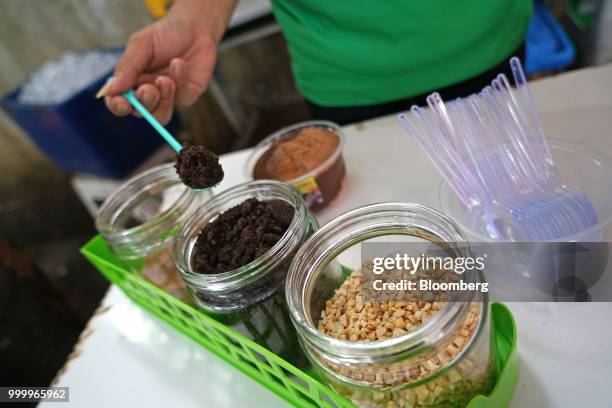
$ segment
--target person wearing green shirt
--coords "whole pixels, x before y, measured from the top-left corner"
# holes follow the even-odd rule
[[[332,120],[343,124],[408,109],[412,104],[423,104],[427,93],[439,91],[444,99],[452,99],[480,91],[500,72],[508,72],[508,59],[514,55],[524,57],[524,41],[532,11],[532,0],[444,0],[426,1],[404,0],[272,0],[274,14],[284,33],[292,62],[292,68],[297,87],[306,99],[314,118]],[[130,89],[136,89],[136,95],[162,123],[168,123],[175,105],[192,105],[206,89],[216,62],[216,49],[227,27],[236,0],[176,0],[166,16],[132,35],[109,83],[98,92],[114,115],[123,116],[132,113],[132,108],[120,94]]]

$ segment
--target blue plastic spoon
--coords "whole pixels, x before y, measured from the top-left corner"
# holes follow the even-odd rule
[[[122,94],[127,100],[147,121],[165,140],[178,154],[182,150],[182,146],[165,128],[162,124],[158,122],[155,118],[140,102],[137,98],[132,90],[130,90]]]
[[[141,103],[137,98],[132,90],[130,90],[122,94],[127,100],[142,116],[164,139],[178,154],[181,151],[183,147],[169,131],[160,123],[154,117]],[[216,185],[201,189],[192,189],[198,191],[208,191],[220,183],[214,184]]]

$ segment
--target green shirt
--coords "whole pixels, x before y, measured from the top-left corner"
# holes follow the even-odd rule
[[[292,60],[292,67],[298,88],[307,99],[322,106],[353,106],[383,103],[429,92],[475,76],[500,63],[519,47],[525,36],[532,11],[532,0],[272,0],[275,15],[284,32]]]

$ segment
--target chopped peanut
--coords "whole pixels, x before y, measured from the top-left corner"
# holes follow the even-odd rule
[[[471,340],[479,321],[480,314],[478,306],[473,306],[458,329],[436,348],[429,352],[389,364],[373,364],[364,366],[342,365],[327,361],[329,368],[352,380],[369,383],[373,386],[371,392],[362,390],[353,392],[354,401],[372,401],[362,404],[384,407],[444,407],[456,392],[465,393],[467,389],[474,389],[476,393],[486,388],[492,376],[490,360],[486,355],[483,363],[476,363],[461,355]],[[363,301],[361,290],[362,269],[369,267],[367,263],[363,267],[352,273],[335,292],[333,297],[325,302],[318,325],[319,330],[329,336],[354,342],[371,342],[406,335],[416,330],[425,322],[436,315],[446,302],[412,301]],[[376,388],[402,386],[431,376],[436,372],[444,369],[444,373],[421,385],[405,388],[397,392],[382,392]],[[458,359],[460,364],[446,368]]]

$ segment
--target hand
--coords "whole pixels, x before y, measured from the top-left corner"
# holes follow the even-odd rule
[[[167,16],[132,35],[128,42],[124,53],[116,67],[112,80],[99,91],[98,97],[104,96],[106,105],[111,112],[118,116],[125,116],[131,113],[138,115],[127,101],[121,94],[130,89],[135,89],[136,96],[142,103],[161,123],[166,124],[171,118],[174,105],[191,106],[206,89],[212,74],[216,60],[216,46],[221,37],[233,6],[231,1],[225,4],[231,4],[224,23],[217,20],[207,24],[207,18],[200,15],[199,11],[189,7],[189,0],[184,0],[173,7]],[[208,13],[209,18],[216,13]]]

